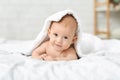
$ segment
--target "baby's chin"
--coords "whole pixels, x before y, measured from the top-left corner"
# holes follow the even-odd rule
[[[67,50],[69,48],[57,47],[59,46],[54,46],[54,49],[58,52],[62,52]]]
[[[59,45],[54,45],[54,49],[59,52],[62,52],[63,51],[63,47]]]

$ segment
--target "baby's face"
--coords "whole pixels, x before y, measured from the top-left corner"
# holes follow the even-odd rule
[[[58,51],[62,51],[68,49],[73,42],[74,44],[74,42],[76,39],[75,33],[76,31],[77,25],[75,21],[72,17],[67,17],[69,18],[62,19],[64,20],[59,23],[57,22],[53,22],[53,24],[52,24],[50,29],[49,30],[48,34],[50,38],[50,42],[51,44],[54,48],[55,49]]]

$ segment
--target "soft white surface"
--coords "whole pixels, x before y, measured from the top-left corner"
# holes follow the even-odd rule
[[[104,46],[104,44],[102,40],[96,36],[86,33],[82,33],[80,38],[79,45],[78,49],[80,53],[79,52],[79,56],[83,57],[88,55],[89,54],[94,53],[98,51],[103,50]]]
[[[10,53],[23,54],[28,52],[28,51],[31,47],[33,40],[22,41],[18,40],[5,40],[1,42],[0,45],[0,51],[6,51]]]
[[[31,57],[27,57],[23,55],[20,54],[28,51],[29,46],[31,45],[32,41],[10,41],[6,40],[6,41],[0,44],[0,80],[49,80],[47,79],[52,80],[120,80],[120,41],[118,40],[101,40],[101,43],[104,45],[102,50],[97,50],[97,47],[99,47],[99,39],[97,39],[96,44],[96,50],[95,52],[91,52],[85,56],[78,60],[70,61],[62,61],[54,62],[56,61],[50,62],[48,62],[40,60],[32,59]],[[88,37],[85,38],[84,39],[84,45],[85,43],[84,47],[83,45],[84,51],[87,50],[86,52],[88,52],[88,46],[95,42],[93,41],[88,40]],[[87,44],[89,43],[89,45]],[[90,35],[89,36],[90,38]]]
[[[0,80],[120,80],[120,55],[114,56],[106,55],[108,56],[99,56],[91,55],[84,57],[79,60],[71,61],[62,61],[54,62],[56,61],[50,62],[48,62],[40,60],[31,59],[30,57],[26,57],[21,55],[15,54],[8,54],[4,52],[3,52],[4,54],[1,53],[0,56]]]

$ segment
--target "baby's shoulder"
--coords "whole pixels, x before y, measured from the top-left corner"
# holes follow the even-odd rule
[[[76,53],[75,49],[72,47],[68,48],[68,49],[63,52],[67,54],[73,53]]]
[[[48,46],[49,41],[46,41],[41,44],[41,45],[46,46]]]
[[[69,57],[73,59],[77,59],[78,57],[77,58],[77,53],[75,49],[76,48],[70,47],[69,49],[64,52],[64,56]]]

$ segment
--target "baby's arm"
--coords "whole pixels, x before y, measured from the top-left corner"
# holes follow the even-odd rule
[[[48,43],[48,42],[49,41],[45,42],[42,44],[32,52],[32,58],[34,58],[41,59],[41,55],[46,53],[46,47]]]
[[[66,51],[64,51],[61,55],[61,56],[56,57],[52,57],[48,55],[44,56],[44,60],[49,61],[58,61],[63,60],[67,61],[72,60],[77,60],[78,58],[77,54],[74,48],[70,48]]]

